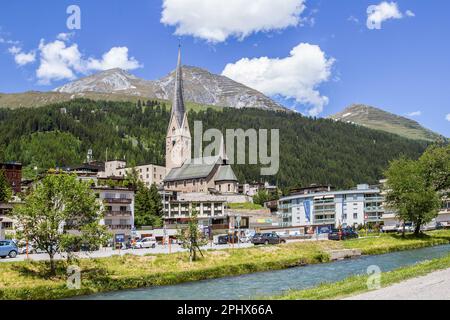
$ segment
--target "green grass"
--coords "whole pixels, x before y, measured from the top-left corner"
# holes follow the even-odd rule
[[[396,251],[408,250],[413,249],[450,243],[450,230],[440,230],[427,233],[419,237],[416,237],[412,234],[408,234],[404,237],[399,234],[382,234],[378,237],[370,237],[342,242],[344,247],[348,249],[360,249],[363,255],[368,255],[381,254]]]
[[[258,204],[250,203],[229,203],[228,206],[231,209],[240,210],[238,209],[245,210],[260,210],[264,208],[264,207]]]
[[[190,264],[187,253],[181,253],[140,256],[128,255],[94,259],[80,259],[77,263],[82,271],[82,288],[78,290],[67,290],[66,285],[66,272],[67,262],[58,260],[58,272],[56,277],[49,277],[44,274],[48,268],[45,262],[24,262],[0,263],[0,299],[56,299],[78,295],[91,294],[100,292],[152,286],[177,284],[184,282],[238,275],[271,270],[277,270],[302,265],[326,262],[330,259],[326,251],[347,248],[360,248],[365,254],[371,254],[411,249],[440,244],[450,243],[450,230],[432,232],[419,239],[409,237],[405,239],[391,235],[383,236],[379,238],[363,239],[339,242],[327,241],[290,243],[285,245],[255,247],[235,250],[231,249],[205,252],[205,257],[201,260]]]
[[[273,297],[270,299],[287,300],[326,300],[342,298],[370,291],[367,285],[369,275],[360,275],[358,276],[354,276],[335,283],[325,283],[313,288],[295,291],[289,291],[282,295]],[[401,268],[381,274],[381,287],[386,287],[405,280],[425,275],[435,271],[450,268],[450,255],[447,256],[423,262],[410,266]]]

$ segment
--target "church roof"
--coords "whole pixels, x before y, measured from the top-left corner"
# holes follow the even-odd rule
[[[181,53],[181,48],[179,48],[177,65],[175,83],[174,94],[172,108],[172,117],[175,117],[179,126],[181,127],[185,113],[184,99],[183,94],[183,83],[182,76]]]
[[[204,178],[208,177],[213,170],[216,164],[223,162],[220,156],[212,156],[214,157],[209,157],[192,159],[188,160],[184,163],[182,167],[178,168],[173,168],[168,174],[164,180],[168,182],[173,181],[193,179]]]
[[[218,174],[215,180],[216,181],[236,181],[238,180],[231,166],[232,165],[222,165],[224,166],[220,166]]]

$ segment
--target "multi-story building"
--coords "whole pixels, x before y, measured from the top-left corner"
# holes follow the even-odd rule
[[[9,183],[14,193],[20,193],[21,191],[22,168],[22,164],[18,163],[0,163],[0,171],[3,171],[7,180]]]
[[[110,231],[113,235],[115,241],[123,241],[118,239],[126,240],[131,238],[131,233],[134,226],[134,203],[135,193],[133,189],[121,187],[97,186],[92,188],[96,194],[104,209],[104,218],[102,223],[107,226]]]
[[[360,184],[356,189],[339,191],[332,191],[330,187],[324,188],[319,188],[315,186],[312,188],[303,188],[298,193],[279,199],[279,215],[282,220],[279,224],[283,227],[296,227],[298,226],[307,227],[311,230],[328,230],[332,227],[362,225],[368,223],[381,223],[384,210],[382,205],[383,199],[380,194],[380,189],[376,187],[371,187],[365,184]]]
[[[133,168],[137,171],[138,177],[148,188],[154,183],[159,186],[162,185],[163,181],[166,176],[166,167],[150,164],[147,165],[137,166]],[[101,177],[125,177],[134,169],[130,167],[126,167],[126,161],[121,161],[116,160],[112,161],[107,161],[105,164],[105,168],[104,172],[100,172],[99,175]]]

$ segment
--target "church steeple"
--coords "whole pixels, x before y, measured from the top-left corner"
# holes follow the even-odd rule
[[[179,126],[181,127],[185,113],[184,99],[183,94],[183,78],[182,74],[181,55],[181,45],[179,45],[178,55],[178,59],[176,71],[176,75],[174,93],[173,103],[172,110],[172,116],[176,118]]]
[[[182,65],[181,62],[181,47],[179,45],[174,92],[171,116],[166,138],[166,169],[169,170],[181,167],[186,160],[191,159],[191,136],[187,116],[185,109],[183,93]]]

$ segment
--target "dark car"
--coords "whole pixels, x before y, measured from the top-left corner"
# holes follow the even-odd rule
[[[256,245],[263,244],[267,245],[270,244],[277,244],[286,243],[286,240],[281,238],[280,236],[275,233],[256,233],[253,237],[251,241],[252,243]]]
[[[352,229],[332,229],[332,230],[328,235],[328,239],[330,240],[334,240],[338,241],[341,240],[345,240],[359,237],[358,233]]]
[[[237,235],[222,235],[217,238],[217,243],[215,244],[221,244],[236,243],[236,245],[239,241],[239,237],[238,239]]]

